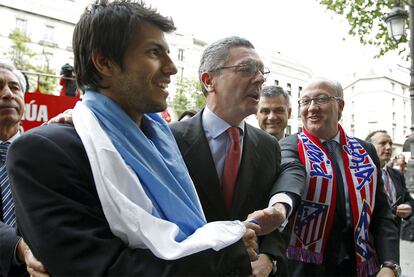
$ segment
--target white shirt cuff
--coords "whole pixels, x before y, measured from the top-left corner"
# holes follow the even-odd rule
[[[284,229],[288,222],[288,218],[290,215],[292,211],[293,202],[291,198],[288,194],[284,193],[278,193],[274,195],[273,195],[270,200],[269,203],[269,207],[273,206],[274,205],[277,203],[281,203],[285,204],[290,208],[287,210],[287,214],[286,219],[278,228],[278,229],[280,232]]]

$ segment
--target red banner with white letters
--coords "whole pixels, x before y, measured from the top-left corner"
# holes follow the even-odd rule
[[[79,97],[62,96],[58,96],[40,93],[36,92],[34,93],[27,92],[25,95],[25,110],[22,121],[23,129],[26,131],[32,128],[39,126],[60,113],[64,112],[65,110],[73,108],[80,99]]]

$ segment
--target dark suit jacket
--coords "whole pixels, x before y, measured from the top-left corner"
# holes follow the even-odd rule
[[[13,264],[13,261],[15,253],[15,249],[18,242],[20,238],[17,233],[16,229],[7,225],[3,223],[2,212],[2,202],[0,198],[0,277],[7,276],[23,276],[27,273],[25,265],[18,266]]]
[[[392,217],[390,206],[388,203],[383,184],[380,170],[378,170],[378,184],[376,190],[375,207],[373,212],[369,231],[374,240],[375,249],[376,249],[380,263],[391,260],[399,263],[399,246],[398,228]],[[338,250],[334,244],[343,240],[354,250],[352,237],[347,234],[340,234],[340,229],[334,234],[335,226],[334,222],[332,229],[324,256],[324,261],[323,265],[307,264],[293,261],[289,261],[289,269],[293,276],[325,276],[333,273],[326,268],[336,269],[334,264],[326,264],[328,260],[332,260],[338,254]],[[303,183],[306,179],[305,169],[299,159],[297,145],[298,139],[296,134],[280,141],[282,153],[282,158],[281,173],[277,183],[288,183],[294,186],[298,183]],[[377,167],[379,169],[379,161],[374,146],[364,141],[358,140],[368,153],[373,160]],[[342,222],[337,222],[337,224],[346,225]]]
[[[80,139],[72,126],[57,124],[36,128],[26,133],[16,140],[10,148],[7,164],[10,178],[12,183],[17,215],[22,234],[33,253],[45,266],[53,276],[101,276],[116,275],[121,276],[204,275],[222,275],[232,272],[241,275],[250,274],[251,268],[246,266],[246,256],[240,254],[244,246],[240,241],[220,251],[207,250],[185,258],[173,261],[160,260],[147,249],[131,249],[112,233],[106,220],[97,193],[88,159]]]
[[[1,218],[0,219],[0,277],[13,276],[23,276],[28,273],[26,271],[25,265],[18,266],[13,264],[12,260],[13,261],[15,253],[15,249],[18,242],[20,238],[17,234],[16,229],[7,225],[3,223]],[[0,209],[1,211],[1,204]],[[1,212],[0,216],[1,217]]]
[[[414,211],[414,201],[406,187],[405,178],[403,174],[397,170],[393,168],[389,167],[386,167],[387,172],[388,172],[396,190],[397,204],[397,205],[405,203],[406,204],[410,205],[413,211]],[[395,216],[394,218],[396,221],[399,227],[401,226],[401,218]],[[408,220],[413,215],[410,215],[407,219]]]
[[[230,213],[226,209],[219,179],[202,124],[202,111],[190,119],[172,124],[171,128],[195,186],[208,221],[225,220],[245,220],[249,214],[256,210],[266,208],[271,195],[280,192],[289,192],[299,198],[304,185],[292,186],[287,183],[274,186],[279,174],[280,158],[280,148],[276,139],[263,131],[247,124],[243,140],[243,150],[232,206]],[[260,239],[260,253],[267,253],[278,259],[278,269],[280,273],[287,274],[285,252],[289,237],[288,232],[282,234],[277,231]]]

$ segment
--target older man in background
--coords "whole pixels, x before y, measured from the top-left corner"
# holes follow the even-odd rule
[[[385,130],[379,130],[372,132],[367,136],[366,140],[375,146],[380,162],[380,167],[382,171],[382,178],[384,182],[384,186],[388,197],[388,200],[393,210],[397,224],[401,226],[401,218],[408,219],[411,217],[414,206],[414,201],[406,187],[405,179],[403,174],[397,170],[387,165],[391,158],[392,154],[392,147],[393,143],[391,138]]]

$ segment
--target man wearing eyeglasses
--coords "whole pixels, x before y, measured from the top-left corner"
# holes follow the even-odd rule
[[[274,136],[278,141],[285,137],[285,130],[287,126],[288,120],[291,114],[291,108],[289,96],[283,88],[279,86],[275,86],[267,86],[262,89],[261,95],[256,116],[259,125],[261,129]]]
[[[171,127],[198,193],[207,221],[235,219],[244,220],[251,213],[257,210],[265,209],[251,216],[264,228],[270,228],[275,231],[259,239],[259,260],[252,263],[253,276],[267,276],[271,273],[283,275],[287,274],[285,250],[287,246],[288,236],[275,229],[287,218],[292,208],[292,201],[299,201],[303,184],[294,187],[287,183],[274,186],[275,182],[279,175],[280,157],[280,150],[277,140],[263,131],[253,127],[244,122],[245,117],[256,113],[261,89],[269,70],[265,68],[259,56],[250,42],[240,37],[230,37],[218,41],[207,47],[202,56],[199,69],[199,77],[203,93],[206,97],[206,108],[187,121],[175,123]],[[267,219],[270,223],[264,224]]]
[[[292,217],[291,239],[288,249],[289,268],[293,276],[373,276],[379,272],[378,276],[399,276],[398,229],[392,218],[391,210],[384,191],[379,166],[379,160],[374,147],[370,144],[348,135],[338,123],[345,104],[342,87],[338,82],[320,78],[312,80],[302,91],[299,103],[303,126],[303,132],[288,137],[280,141],[282,152],[282,171],[277,183],[288,183],[293,186],[306,182],[306,187],[300,205]]]

